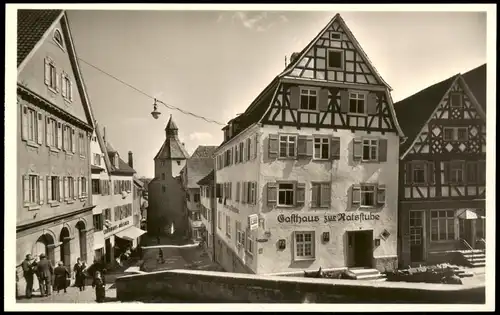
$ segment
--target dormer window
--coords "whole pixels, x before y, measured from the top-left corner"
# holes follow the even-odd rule
[[[64,45],[62,35],[60,31],[61,30],[56,29],[54,32],[53,38],[56,43],[60,46],[60,48],[64,49]]]

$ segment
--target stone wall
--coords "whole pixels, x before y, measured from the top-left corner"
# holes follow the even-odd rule
[[[131,301],[154,297],[173,297],[190,302],[276,303],[442,303],[449,304],[454,303],[477,304],[485,303],[485,286],[481,286],[399,283],[304,278],[268,276],[188,270],[171,270],[138,275],[133,275],[121,277],[116,280],[117,298],[122,301]]]

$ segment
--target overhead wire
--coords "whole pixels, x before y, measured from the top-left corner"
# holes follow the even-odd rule
[[[113,79],[122,84],[151,99],[152,99],[170,109],[178,111],[186,115],[189,115],[194,117],[205,121],[210,123],[214,123],[225,127],[225,124],[209,118],[202,116],[186,110],[180,108],[170,104],[168,104],[153,96],[134,86],[117,77],[87,61],[79,57],[76,58],[80,61],[100,72],[108,76]]]

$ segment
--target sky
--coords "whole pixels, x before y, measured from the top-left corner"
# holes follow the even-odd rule
[[[302,50],[336,14],[340,14],[384,80],[393,88],[392,95],[394,103],[428,86],[461,72],[465,72],[486,62],[486,13],[476,12],[392,12],[236,11],[148,11],[68,10],[68,17],[78,57],[94,65],[140,90],[164,102],[219,122],[224,123],[243,112],[257,96],[285,66],[285,57]],[[200,145],[219,145],[222,141],[222,126],[195,118],[159,105],[161,116],[156,120],[152,118],[153,100],[80,61],[85,82],[96,118],[101,126],[106,126],[106,136],[126,161],[128,151],[133,151],[134,166],[138,176],[154,177],[153,159],[165,139],[165,127],[171,114],[179,129],[179,137],[190,154]]]

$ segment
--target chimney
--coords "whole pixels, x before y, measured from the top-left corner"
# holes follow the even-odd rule
[[[133,167],[133,155],[132,151],[129,151],[128,154],[128,164],[132,169]]]

